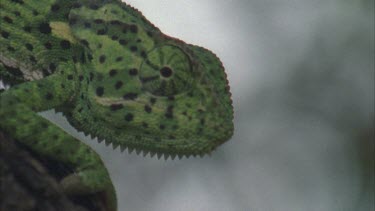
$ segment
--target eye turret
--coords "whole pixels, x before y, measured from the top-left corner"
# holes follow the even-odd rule
[[[188,56],[178,47],[170,45],[159,47],[152,50],[148,53],[146,58],[141,65],[140,72],[139,76],[145,90],[156,96],[171,96],[179,94],[186,92],[190,90],[194,79],[190,60]]]

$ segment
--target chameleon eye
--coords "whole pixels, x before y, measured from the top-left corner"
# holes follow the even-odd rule
[[[148,53],[146,58],[141,65],[139,77],[144,89],[154,95],[159,96],[171,96],[179,94],[186,92],[191,88],[193,80],[193,74],[191,65],[189,57],[178,47],[170,45],[164,45],[166,46],[159,47],[152,50]]]

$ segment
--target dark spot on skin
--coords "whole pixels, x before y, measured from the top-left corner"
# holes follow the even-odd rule
[[[41,23],[39,26],[39,31],[44,34],[48,34],[51,33],[51,28],[48,23]]]
[[[12,2],[20,4],[24,4],[24,1],[22,0],[12,0]]]
[[[145,128],[148,128],[148,124],[146,122],[142,122],[142,126]]]
[[[30,56],[30,60],[32,63],[36,63],[37,62],[35,57],[34,56]]]
[[[118,40],[118,36],[114,35],[110,38],[113,40]]]
[[[133,114],[130,113],[125,116],[125,120],[129,122],[133,120],[134,118]]]
[[[82,53],[80,57],[81,64],[82,63],[86,63],[86,58],[84,53]]]
[[[200,124],[203,125],[205,124],[205,119],[200,119]]]
[[[70,43],[68,40],[62,40],[60,43],[61,48],[64,49],[69,49],[71,44]]]
[[[61,7],[57,4],[53,4],[51,7],[51,11],[55,12],[59,10],[60,8]]]
[[[137,46],[131,46],[130,49],[132,52],[136,52],[138,50]]]
[[[99,62],[102,64],[105,62],[106,58],[106,56],[105,55],[101,55],[99,58]]]
[[[115,89],[117,89],[117,90],[121,88],[123,86],[123,82],[121,81],[117,81],[115,85]]]
[[[115,111],[119,110],[123,108],[123,105],[121,104],[112,104],[110,107],[111,111]]]
[[[89,53],[87,56],[90,61],[93,59],[93,56]]]
[[[162,124],[158,127],[162,130],[166,129],[165,128],[165,125]]]
[[[99,7],[99,6],[95,4],[92,4],[88,7],[93,10],[97,10]]]
[[[43,68],[42,71],[44,77],[48,76],[50,73],[47,69]]]
[[[147,113],[151,113],[152,112],[152,108],[148,105],[145,105],[144,109]]]
[[[150,102],[152,105],[156,103],[156,98],[150,98]]]
[[[175,97],[173,96],[168,96],[168,100],[173,101],[175,100]]]
[[[52,47],[52,46],[51,42],[46,42],[44,45],[45,48],[47,49],[51,49]]]
[[[171,76],[172,76],[173,71],[172,70],[171,68],[167,67],[162,67],[164,68],[160,69],[160,73],[163,77],[168,78]]]
[[[106,29],[100,29],[98,30],[97,31],[98,36],[99,35],[103,35],[106,34]]]
[[[130,31],[133,33],[137,33],[138,31],[138,27],[135,25],[130,25]]]
[[[89,47],[89,44],[87,40],[83,39],[80,41],[80,42],[87,47]]]
[[[30,26],[27,26],[23,27],[23,30],[26,32],[30,33],[31,31],[31,27]]]
[[[13,21],[10,17],[6,16],[4,16],[3,19],[4,21],[11,24],[12,22],[13,24]]]
[[[115,69],[111,69],[109,72],[109,76],[112,77],[116,75],[117,74],[117,70]]]
[[[45,95],[45,98],[48,100],[52,100],[53,99],[53,95],[49,92]]]
[[[71,25],[75,25],[77,22],[78,21],[77,18],[73,18],[69,19],[69,24]]]
[[[25,47],[30,51],[34,50],[33,49],[33,47],[30,43],[26,43],[28,44],[25,44]]]
[[[104,92],[104,88],[102,87],[98,87],[96,90],[96,95],[100,97],[103,96]]]
[[[5,31],[2,31],[1,34],[3,38],[7,39],[9,37],[9,33]]]
[[[120,44],[124,46],[127,45],[128,42],[125,40],[124,39],[120,39],[119,42]]]
[[[82,4],[80,3],[74,3],[72,6],[72,8],[78,8],[82,7]]]
[[[91,28],[91,23],[87,22],[85,22],[84,25],[85,28]]]
[[[73,80],[73,75],[69,74],[67,77],[68,80]]]
[[[173,118],[173,108],[175,107],[172,106],[168,106],[167,110],[165,114],[165,117],[170,119]]]
[[[147,58],[147,55],[145,51],[143,51],[142,50],[141,55],[143,58]]]
[[[104,20],[100,19],[96,19],[93,21],[97,24],[101,24],[104,23]]]
[[[119,62],[123,60],[123,57],[117,57],[116,60],[116,62]]]
[[[114,20],[110,21],[110,24],[113,25],[120,25],[121,23],[121,22],[117,20]]]
[[[56,69],[56,65],[54,63],[50,63],[49,66],[49,68],[53,73]]]
[[[125,100],[134,100],[139,96],[135,93],[128,93],[124,95],[123,98]]]
[[[129,70],[129,75],[134,76],[136,76],[138,74],[138,70],[134,68],[133,68]]]
[[[9,51],[14,52],[15,50],[16,49],[10,46],[6,49]]]

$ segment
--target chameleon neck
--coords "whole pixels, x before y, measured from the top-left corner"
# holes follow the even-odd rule
[[[80,62],[80,56],[83,50],[82,46],[77,43],[69,28],[68,15],[71,8],[75,1],[62,1],[59,8],[52,6],[59,1],[47,0],[38,0],[18,1],[2,0],[0,6],[1,10],[0,33],[0,78],[13,85],[23,81],[29,81],[38,80],[53,74],[58,68],[60,64],[69,61]]]

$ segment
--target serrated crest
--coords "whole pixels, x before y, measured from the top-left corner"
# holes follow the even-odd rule
[[[167,160],[168,160],[169,156],[169,154],[164,154],[164,159]]]
[[[160,161],[160,157],[161,158],[163,154],[159,152],[157,152],[157,157]]]
[[[146,157],[149,152],[150,151],[144,150],[143,152],[143,156]]]
[[[104,141],[104,139],[100,137],[98,137],[98,143],[100,143]]]
[[[127,149],[126,146],[122,145],[120,145],[120,148],[121,152],[122,152]]]
[[[134,148],[130,147],[128,147],[128,153],[131,154],[134,150]]]
[[[139,155],[141,155],[139,154],[143,151],[140,149],[136,149],[136,154]]]
[[[112,143],[112,146],[114,150],[120,145],[116,143]]]
[[[176,154],[171,154],[171,158],[173,161],[176,157]]]
[[[105,141],[105,145],[108,146],[111,144],[111,141],[110,141],[106,139]]]

